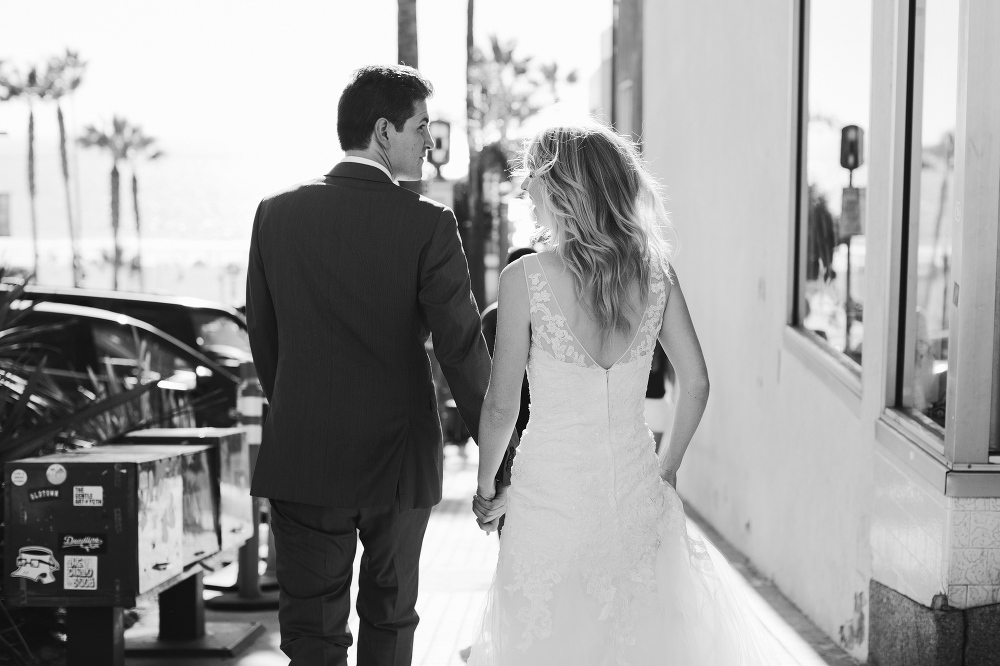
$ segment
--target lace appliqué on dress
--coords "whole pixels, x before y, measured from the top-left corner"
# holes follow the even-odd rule
[[[552,628],[552,615],[547,603],[553,598],[552,587],[563,579],[554,563],[550,562],[548,567],[542,561],[529,564],[523,557],[519,557],[516,551],[511,551],[512,559],[513,581],[503,589],[512,594],[520,591],[530,604],[517,610],[517,619],[524,624],[521,640],[516,646],[520,650],[527,650],[536,638],[541,640],[550,636]]]
[[[533,332],[540,342],[547,343],[541,348],[550,352],[557,360],[574,364],[583,367],[588,367],[586,354],[577,351],[574,345],[574,337],[569,333],[566,323],[566,317],[561,314],[553,314],[547,304],[553,299],[550,291],[546,288],[548,284],[539,273],[529,274],[529,293],[530,313],[540,313],[541,323],[533,326]]]
[[[640,343],[633,348],[630,355],[630,363],[644,356],[653,350],[662,321],[663,311],[666,300],[666,293],[663,275],[654,269],[654,275],[650,285],[649,303],[644,314],[644,323],[639,331]]]

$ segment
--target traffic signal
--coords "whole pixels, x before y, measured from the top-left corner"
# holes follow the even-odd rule
[[[864,163],[863,150],[864,133],[863,129],[855,125],[848,125],[842,128],[842,133],[840,163],[842,167],[853,171]]]

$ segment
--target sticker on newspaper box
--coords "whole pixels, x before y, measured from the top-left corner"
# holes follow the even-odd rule
[[[69,551],[80,552],[86,554],[101,553],[105,553],[107,549],[106,544],[106,535],[94,533],[85,534],[81,533],[75,533],[71,534],[59,534],[59,552],[65,552]]]
[[[50,549],[38,546],[26,546],[20,548],[16,562],[17,569],[11,573],[11,577],[23,578],[44,584],[49,584],[55,582],[54,572],[59,570],[59,565]]]
[[[66,555],[64,559],[64,590],[97,590],[97,582],[98,556],[86,556]]]
[[[63,465],[57,463],[49,466],[46,472],[46,477],[49,482],[54,485],[60,485],[67,479],[67,471]]]
[[[60,489],[56,488],[44,488],[30,491],[28,495],[29,501],[33,502],[40,501],[48,501],[60,499]]]
[[[27,474],[25,470],[21,469],[17,469],[12,472],[11,476],[11,480],[14,485],[19,487],[24,485],[27,481]]]
[[[103,486],[73,486],[73,506],[92,506],[96,507],[103,506]]]

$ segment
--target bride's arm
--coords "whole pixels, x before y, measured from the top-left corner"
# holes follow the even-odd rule
[[[710,385],[707,368],[700,344],[678,280],[674,272],[673,284],[668,284],[668,296],[658,339],[676,372],[680,389],[675,407],[675,414],[668,444],[660,458],[660,476],[674,486],[678,468],[705,411],[709,394]]]
[[[523,262],[518,260],[506,267],[500,277],[496,341],[489,386],[483,404],[480,419],[479,445],[478,494],[485,499],[492,498],[495,493],[495,477],[515,427],[520,407],[521,388],[529,351],[530,337],[530,316]]]

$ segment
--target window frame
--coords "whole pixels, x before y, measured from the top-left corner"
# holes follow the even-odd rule
[[[909,377],[908,358],[913,358],[913,315],[907,305],[915,296],[916,280],[912,278],[909,263],[915,238],[909,233],[911,216],[920,214],[912,181],[922,155],[912,149],[922,110],[922,57],[918,57],[917,0],[896,0],[897,36],[896,54],[902,56],[894,66],[894,79],[904,91],[906,108],[894,110],[894,140],[903,143],[902,177],[893,182],[898,210],[891,216],[889,274],[890,287],[884,392],[879,423],[926,451],[938,453],[951,469],[983,472],[982,465],[990,465],[990,445],[1000,442],[1000,369],[1000,270],[1000,231],[1000,148],[986,145],[986,137],[1000,135],[1000,88],[994,84],[1000,65],[1000,44],[990,37],[988,26],[1000,24],[1000,4],[959,0],[958,83],[955,137],[955,208],[953,221],[952,276],[957,291],[949,305],[949,372],[946,391],[948,407],[944,429],[919,417],[902,404]],[[965,219],[987,220],[985,224],[964,224]]]
[[[804,327],[802,323],[805,299],[806,271],[805,258],[808,252],[808,236],[806,227],[809,213],[807,160],[808,152],[808,101],[810,50],[809,28],[811,0],[799,0],[793,7],[793,44],[797,52],[793,58],[792,97],[795,119],[793,126],[792,144],[795,148],[792,163],[793,182],[791,190],[794,196],[790,213],[792,224],[790,238],[793,249],[790,258],[788,305],[786,320],[789,331],[785,337],[785,348],[792,352],[806,364],[818,371],[822,380],[835,390],[856,413],[860,410],[863,366],[832,346],[829,342]],[[872,223],[865,211],[866,225]]]
[[[1000,87],[994,85],[1000,69],[1000,40],[991,39],[988,26],[1000,24],[1000,3],[960,0],[958,96],[956,114],[952,280],[958,283],[958,304],[951,303],[949,315],[949,363],[954,364],[946,385],[948,408],[945,427],[917,418],[901,401],[905,370],[902,364],[913,328],[905,304],[914,297],[905,292],[917,285],[908,276],[908,219],[911,209],[913,163],[921,158],[912,151],[915,87],[914,41],[916,0],[894,0],[891,5],[873,4],[873,39],[885,37],[886,18],[892,22],[893,38],[890,48],[872,51],[873,68],[891,71],[890,108],[880,111],[876,139],[875,108],[871,111],[872,155],[889,162],[879,166],[881,173],[868,186],[885,190],[868,198],[866,242],[871,235],[870,260],[866,265],[866,313],[864,338],[874,360],[862,368],[801,326],[804,298],[808,210],[806,161],[808,148],[809,0],[795,2],[790,28],[793,32],[789,106],[795,122],[791,123],[789,238],[786,322],[783,349],[805,363],[859,418],[862,413],[874,415],[877,441],[910,446],[907,458],[922,457],[948,475],[948,496],[976,496],[987,487],[1000,487],[1000,351],[1000,150],[986,141],[1000,135]],[[965,219],[976,219],[978,224],[962,224]]]

